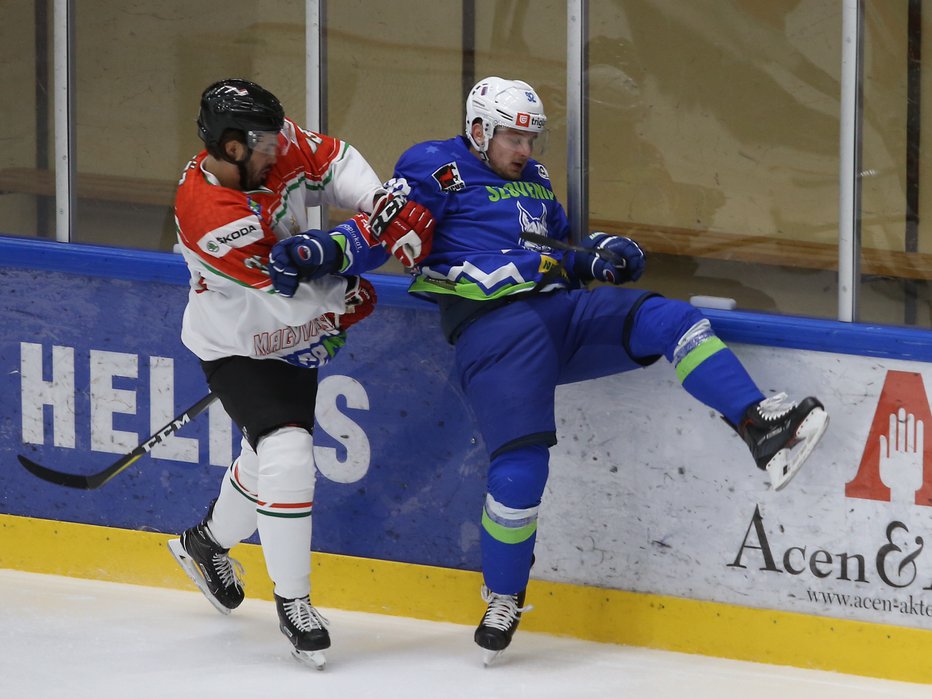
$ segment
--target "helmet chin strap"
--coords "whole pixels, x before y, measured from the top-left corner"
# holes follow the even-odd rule
[[[246,163],[250,160],[253,150],[247,147],[247,152],[246,157],[240,160],[235,160],[228,156],[224,151],[224,160],[232,164],[236,165],[239,175],[239,179],[240,189],[245,192],[248,188],[248,175],[246,167]]]
[[[249,156],[244,160],[235,162],[239,173],[240,185],[240,189],[246,192],[249,187],[247,170],[245,164],[249,160]]]

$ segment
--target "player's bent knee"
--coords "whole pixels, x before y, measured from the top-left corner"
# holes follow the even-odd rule
[[[239,456],[234,460],[229,469],[229,478],[243,491],[254,494],[257,488],[259,468],[258,456],[244,436],[241,441],[241,450]]]
[[[630,339],[631,350],[637,355],[663,354],[669,361],[674,361],[674,357],[695,334],[694,328],[701,325],[712,335],[711,326],[701,311],[687,302],[656,296],[645,300],[638,311]]]
[[[312,435],[303,427],[285,426],[277,429],[262,437],[258,444],[257,452],[259,464],[259,493],[262,500],[278,499],[288,502],[310,498],[313,494],[315,473]]]
[[[533,546],[533,538],[536,532],[540,504],[549,471],[549,452],[546,444],[535,443],[520,446],[497,454],[490,463],[488,489],[483,509],[482,526],[486,535],[499,544]]]
[[[530,444],[508,450],[496,455],[490,463],[488,479],[488,491],[495,501],[503,506],[511,508],[525,508],[539,505],[549,473],[549,448],[544,444]]]

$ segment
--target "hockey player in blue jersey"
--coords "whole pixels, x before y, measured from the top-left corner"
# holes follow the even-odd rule
[[[479,82],[467,96],[465,136],[418,144],[403,154],[396,166],[393,186],[434,213],[436,225],[432,250],[420,266],[410,291],[429,295],[439,303],[443,333],[455,345],[456,367],[462,387],[478,420],[490,460],[481,534],[484,597],[489,605],[474,637],[490,659],[509,645],[521,615],[532,561],[538,512],[548,473],[548,448],[555,444],[554,399],[556,385],[626,371],[652,364],[662,356],[670,362],[687,392],[722,414],[747,443],[758,466],[769,473],[772,489],[779,490],[790,481],[821,437],[828,419],[821,403],[811,396],[794,405],[782,394],[766,399],[731,351],[715,335],[708,320],[690,304],[619,285],[639,279],[645,268],[645,254],[633,239],[596,232],[582,242],[591,252],[565,252],[523,240],[522,233],[542,234],[566,243],[571,230],[565,213],[553,193],[546,167],[531,157],[547,120],[537,92],[524,82],[490,77]],[[610,283],[588,291],[582,286],[592,280]]]
[[[715,335],[708,320],[690,304],[620,285],[640,278],[645,268],[645,254],[633,239],[596,232],[583,239],[584,252],[566,252],[522,238],[530,233],[566,242],[571,231],[565,212],[554,196],[546,167],[531,157],[547,119],[537,93],[525,82],[491,77],[480,81],[467,96],[465,136],[418,144],[403,154],[387,187],[429,208],[436,223],[431,252],[418,267],[410,291],[436,300],[440,309],[442,330],[455,348],[456,372],[475,415],[490,458],[481,532],[483,596],[489,605],[474,635],[488,662],[509,645],[525,607],[525,593],[533,557],[539,507],[548,475],[548,448],[556,444],[554,402],[556,385],[638,369],[666,357],[687,392],[720,413],[747,443],[758,466],[768,472],[773,490],[780,490],[790,481],[821,437],[828,419],[821,403],[811,396],[795,404],[781,394],[766,399],[732,352]],[[583,286],[590,281],[609,282],[589,291]]]
[[[539,96],[526,82],[490,77],[479,82],[466,97],[466,135],[418,144],[403,154],[396,165],[392,187],[431,210],[436,223],[431,253],[422,261],[410,291],[435,298],[440,307],[441,328],[456,350],[456,371],[478,422],[490,459],[481,534],[483,595],[489,606],[474,636],[489,660],[508,646],[520,619],[533,557],[538,512],[548,473],[548,449],[555,444],[554,392],[557,385],[637,369],[666,357],[689,394],[719,412],[747,443],[758,466],[769,474],[772,489],[779,490],[791,480],[824,433],[829,419],[820,401],[811,397],[794,404],[783,393],[766,399],[732,352],[716,336],[708,320],[692,305],[621,285],[638,279],[644,271],[645,255],[637,243],[626,237],[593,232],[582,241],[587,252],[566,252],[522,238],[523,234],[538,234],[566,243],[571,231],[565,212],[554,196],[546,168],[531,157],[547,122]],[[591,281],[609,282],[589,291],[583,285]]]

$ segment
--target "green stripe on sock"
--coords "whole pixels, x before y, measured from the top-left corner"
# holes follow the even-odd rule
[[[282,518],[310,518],[312,513],[310,511],[299,513],[272,511],[261,509],[257,509],[257,514],[271,517]]]
[[[701,343],[684,357],[676,367],[676,372],[679,380],[682,384],[688,376],[703,362],[711,356],[722,350],[727,349],[726,345],[717,337],[711,337]]]
[[[520,528],[507,528],[493,521],[484,510],[482,517],[482,526],[495,540],[507,544],[517,544],[525,541],[531,537],[536,531],[537,527],[537,522],[530,523]]]
[[[251,495],[240,486],[235,479],[231,476],[229,480],[234,489],[247,499],[254,503],[257,503],[257,499]]]

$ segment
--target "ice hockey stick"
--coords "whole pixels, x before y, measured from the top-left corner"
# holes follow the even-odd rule
[[[17,459],[30,473],[43,480],[61,486],[84,490],[92,490],[101,487],[175,432],[207,409],[216,398],[216,394],[210,393],[168,423],[134,449],[103,470],[94,474],[82,475],[56,471],[45,467],[21,455]]]
[[[564,242],[544,235],[528,232],[521,232],[520,237],[529,242],[539,245],[566,251],[571,251],[594,254],[611,263],[620,269],[624,269],[626,265],[626,260],[619,255],[611,251],[600,248],[589,248]]]

